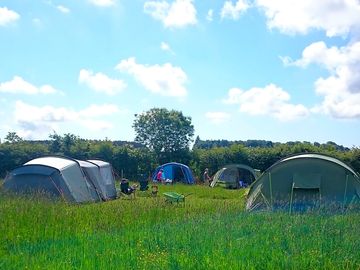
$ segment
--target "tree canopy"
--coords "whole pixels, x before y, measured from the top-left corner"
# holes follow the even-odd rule
[[[191,122],[191,118],[183,115],[182,112],[174,110],[168,110],[164,108],[153,108],[136,116],[133,126],[136,134],[135,141],[141,143],[157,154],[165,154],[188,150],[190,142],[191,142],[194,134],[194,127]]]

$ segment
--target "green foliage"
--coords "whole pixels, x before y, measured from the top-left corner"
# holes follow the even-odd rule
[[[136,116],[133,126],[136,134],[135,141],[141,143],[147,147],[157,155],[159,162],[170,161],[175,159],[182,152],[188,148],[194,133],[194,128],[191,122],[191,118],[183,115],[182,112],[173,110],[168,110],[164,108],[154,108]]]
[[[17,143],[23,141],[23,139],[19,136],[18,136],[16,132],[8,132],[8,133],[5,138],[4,137],[5,142],[10,143]]]
[[[230,142],[227,147],[194,147],[191,152],[187,147],[172,151],[164,151],[159,154],[139,144],[123,142],[114,142],[107,140],[86,140],[72,134],[59,135],[54,133],[49,136],[50,141],[29,141],[17,139],[0,143],[0,177],[4,177],[9,171],[36,157],[52,154],[59,154],[82,160],[98,158],[111,163],[117,175],[121,175],[132,180],[139,180],[148,177],[158,165],[171,161],[174,161],[190,165],[199,180],[205,168],[209,168],[211,175],[223,166],[232,163],[239,163],[248,165],[255,169],[263,171],[282,158],[294,154],[310,152],[320,153],[332,156],[341,160],[353,167],[355,171],[360,172],[360,149],[355,147],[348,149],[331,142],[324,144],[305,142],[271,143],[266,141],[250,140],[245,143]],[[201,141],[198,136],[195,141],[201,146]],[[263,146],[253,147],[256,143]]]
[[[104,203],[77,205],[68,204],[60,201],[54,202],[39,197],[25,198],[6,196],[0,193],[0,269],[360,269],[360,240],[358,234],[359,214],[325,215],[310,213],[306,214],[264,213],[251,214],[244,211],[244,190],[228,190],[198,186],[173,185],[175,186],[160,186],[159,198],[155,198],[138,195],[134,200],[120,199]],[[186,200],[185,206],[165,203],[161,193],[172,190],[183,194],[193,193]]]
[[[25,141],[20,141],[15,143],[4,143],[0,144],[0,177],[5,177],[8,172],[30,160],[34,158],[49,154],[49,151],[47,146],[43,144],[39,143],[28,143]]]

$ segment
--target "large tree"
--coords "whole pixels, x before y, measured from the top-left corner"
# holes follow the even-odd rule
[[[135,120],[133,125],[136,134],[135,141],[143,144],[156,154],[162,156],[167,156],[171,157],[173,153],[187,151],[194,134],[194,128],[191,122],[191,118],[183,115],[182,112],[173,110],[168,110],[164,108],[153,108],[148,111],[135,115]]]

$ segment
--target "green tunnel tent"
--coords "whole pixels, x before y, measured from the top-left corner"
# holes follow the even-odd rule
[[[100,176],[99,180],[98,185],[100,188],[102,195],[105,200],[114,199],[116,199],[117,195],[115,184],[115,179],[113,171],[113,169],[110,163],[100,160],[94,159],[92,160],[87,160],[87,163],[88,162],[96,166],[97,166]]]
[[[285,158],[277,162],[265,171],[251,186],[248,195],[246,206],[247,210],[273,210],[280,209],[292,211],[304,211],[315,208],[322,207],[337,209],[340,207],[343,209],[360,204],[360,182],[359,175],[350,167],[341,161],[335,158],[319,154],[306,153],[308,154],[299,154]]]
[[[4,189],[13,192],[20,193],[43,192],[52,196],[65,198],[67,201],[80,203],[85,202],[99,201],[100,199],[92,183],[88,180],[78,162],[69,158],[56,156],[48,156],[31,160],[22,166],[15,169],[8,174],[4,182]]]
[[[215,173],[211,182],[210,186],[213,187],[217,185],[227,188],[237,188],[249,186],[251,184],[255,181],[257,174],[255,170],[249,166],[242,164],[231,164],[223,167]]]

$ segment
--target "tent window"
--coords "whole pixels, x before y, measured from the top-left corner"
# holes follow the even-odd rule
[[[321,175],[319,174],[310,174],[312,173],[306,174],[299,174],[297,173],[293,175],[293,188],[308,189],[320,189],[321,179]]]

